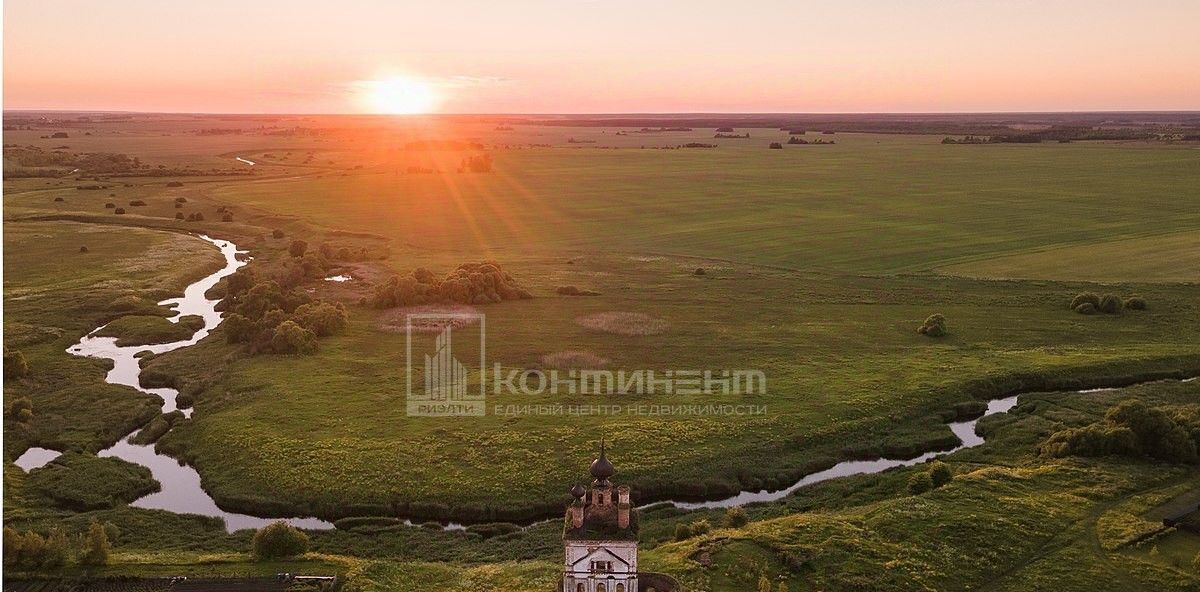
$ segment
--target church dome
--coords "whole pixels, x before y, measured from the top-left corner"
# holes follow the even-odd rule
[[[586,489],[582,485],[576,484],[570,491],[573,498],[579,499],[583,497],[586,493]]]
[[[590,470],[591,475],[598,481],[602,482],[605,481],[615,473],[615,469],[606,456],[605,444],[602,439],[601,452],[599,458],[595,459],[591,465]]]

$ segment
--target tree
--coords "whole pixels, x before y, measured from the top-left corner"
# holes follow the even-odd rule
[[[292,257],[299,258],[305,254],[308,245],[305,241],[297,239],[292,241],[289,247],[289,253]]]
[[[711,530],[711,526],[707,519],[702,519],[692,523],[690,527],[692,533],[696,535],[707,534]]]
[[[258,560],[292,557],[307,552],[309,545],[309,538],[305,533],[282,521],[277,521],[257,531],[253,538],[253,553]]]
[[[292,320],[287,320],[280,323],[276,328],[271,340],[271,347],[274,352],[288,354],[295,353],[306,354],[315,353],[317,349],[316,335],[311,331],[305,329]]]
[[[909,479],[907,485],[908,492],[913,495],[919,495],[933,489],[933,482],[928,472],[921,472],[912,475]]]
[[[789,589],[786,582],[784,581],[780,581],[777,588],[777,592],[789,592]]]
[[[106,565],[109,561],[111,550],[111,544],[108,538],[107,533],[103,525],[96,521],[92,521],[85,536],[84,547],[79,559],[80,564],[85,565],[99,566]]]
[[[740,506],[736,506],[727,508],[724,519],[724,526],[732,528],[740,528],[744,526],[748,523],[748,518],[744,509]]]
[[[43,555],[40,562],[40,567],[52,569],[59,568],[66,564],[68,557],[69,545],[68,538],[61,528],[52,528],[45,540],[45,544],[43,550]]]
[[[284,233],[283,231],[279,229],[275,229],[272,233],[272,237],[276,239],[279,239],[284,238]]]
[[[120,529],[114,524],[110,522],[105,522],[103,525],[104,529],[109,541],[114,545],[118,543],[121,535]]]
[[[12,566],[17,564],[20,560],[23,538],[17,530],[11,527],[5,526],[3,529],[3,564],[7,566]]]

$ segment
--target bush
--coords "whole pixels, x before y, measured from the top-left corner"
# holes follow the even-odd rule
[[[279,229],[275,229],[272,233],[272,237],[276,239],[281,239],[285,236],[283,231]]]
[[[125,214],[126,212],[125,208],[117,207],[114,212],[114,214],[121,215]]]
[[[175,219],[179,220],[183,220],[186,218],[185,217],[182,212],[179,212],[175,214]]]
[[[178,204],[187,203],[188,200],[184,197],[177,197],[173,200]]]
[[[309,538],[305,533],[289,525],[285,522],[281,521],[271,524],[257,531],[253,538],[252,551],[257,560],[264,560],[291,557],[307,552],[309,545]]]
[[[183,203],[175,203],[174,206],[175,209],[182,209],[183,207]]]
[[[940,337],[946,335],[945,322],[945,316],[939,313],[936,313],[929,316],[918,329],[917,332],[920,334],[932,337]]]
[[[27,377],[30,369],[26,357],[19,351],[5,349],[3,355],[3,378],[6,380]]]
[[[1125,308],[1131,310],[1146,310],[1146,301],[1142,297],[1134,296],[1125,300],[1124,305]]]
[[[65,202],[65,199],[62,197],[57,197],[52,201],[57,202]]]
[[[707,534],[711,529],[710,523],[705,518],[691,523],[690,528],[691,532],[695,535]]]
[[[1075,296],[1070,305],[1071,309],[1078,311],[1079,307],[1085,303],[1090,304],[1095,308],[1099,308],[1100,304],[1100,297],[1094,293],[1088,292],[1084,292]]]
[[[112,209],[116,207],[114,203],[110,202],[107,202],[104,207],[107,209]]]
[[[781,143],[777,142],[772,142],[768,145],[770,149],[783,149],[783,145]]]
[[[306,242],[302,240],[293,240],[289,247],[289,253],[292,257],[299,258],[305,254],[308,246]]]
[[[929,464],[928,471],[933,488],[938,488],[950,482],[954,476],[948,465],[940,461],[935,461]]]
[[[702,276],[706,275],[706,273],[705,269],[701,268],[696,268],[693,273],[694,275],[698,276]]]
[[[145,206],[147,205],[145,201],[141,200],[133,200],[128,204],[135,207],[141,206]]]
[[[727,509],[724,518],[724,526],[731,528],[740,528],[744,526],[748,523],[748,517],[744,509],[740,506],[735,506]]]
[[[1088,315],[1092,315],[1097,313],[1098,311],[1097,307],[1090,302],[1085,302],[1074,308],[1074,311],[1080,314]]]
[[[912,475],[907,482],[907,491],[913,495],[919,495],[934,489],[932,478],[928,472],[920,472]]]
[[[690,528],[687,524],[680,523],[676,525],[674,533],[674,539],[677,541],[685,540],[692,537],[693,534]]]
[[[277,326],[271,340],[271,348],[275,353],[290,354],[308,354],[315,353],[317,349],[317,343],[315,333],[302,327],[294,321],[285,320]]]
[[[171,181],[166,184],[167,187],[172,188],[182,187],[184,183],[177,181]]]
[[[222,221],[225,222],[231,222],[233,221],[233,217],[231,213],[226,212],[222,217]]]
[[[5,411],[7,416],[21,423],[27,423],[33,419],[33,409],[31,399],[26,396],[16,397]]]
[[[1120,298],[1112,294],[1106,294],[1101,298],[1098,310],[1107,314],[1117,314],[1121,311],[1123,304]]]

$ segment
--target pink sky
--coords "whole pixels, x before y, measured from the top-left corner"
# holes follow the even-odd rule
[[[677,1],[671,0],[319,1],[8,0],[4,2],[4,108],[219,112],[355,113],[364,108],[355,90],[365,81],[400,74],[424,80],[442,97],[436,110],[453,113],[1066,111],[1071,110],[1200,110],[1200,2],[1193,0],[967,0]]]

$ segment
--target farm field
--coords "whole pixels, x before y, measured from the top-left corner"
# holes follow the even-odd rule
[[[28,359],[29,375],[5,381],[5,398],[29,397],[33,420],[5,419],[5,525],[81,527],[95,516],[124,531],[124,565],[190,564],[220,553],[233,573],[242,568],[249,532],[227,534],[218,522],[116,504],[83,512],[66,508],[13,461],[29,446],[96,453],[157,416],[157,397],[104,383],[105,363],[65,353],[79,338],[107,322],[131,340],[176,339],[159,302],[220,267],[220,254],[190,233],[228,239],[247,251],[255,279],[287,279],[305,297],[340,304],[348,321],[305,354],[252,354],[225,323],[197,345],[143,358],[144,375],[185,395],[191,417],[175,418],[156,449],[196,468],[204,489],[223,509],[261,516],[378,517],[481,523],[555,519],[602,437],[639,501],[720,499],[745,489],[778,489],[843,459],[912,456],[958,442],[944,422],[1000,394],[1128,384],[1143,379],[1200,375],[1200,241],[1200,153],[1193,145],[1158,142],[943,145],[941,136],[806,132],[836,144],[766,147],[789,136],[779,129],[746,128],[750,139],[713,139],[712,128],[646,134],[626,126],[580,127],[450,119],[386,126],[367,118],[310,117],[246,123],[183,117],[80,124],[91,136],[43,140],[46,129],[6,132],[6,144],[126,153],[173,169],[159,176],[69,175],[5,179],[5,346]],[[1108,392],[1085,404],[1058,393],[1028,395],[1015,413],[981,423],[997,440],[948,458],[958,477],[943,489],[912,497],[903,488],[913,468],[822,486],[752,510],[750,525],[674,541],[674,525],[704,518],[719,524],[722,511],[647,510],[643,562],[700,590],[743,590],[757,583],[738,579],[739,564],[797,590],[873,588],[1028,590],[1063,579],[1056,566],[1075,562],[1088,570],[1070,589],[1104,589],[1112,581],[1184,590],[1197,582],[1183,559],[1196,545],[1185,532],[1163,537],[1159,553],[1122,538],[1111,549],[1093,541],[1107,511],[1140,515],[1159,497],[1196,487],[1194,467],[1149,460],[1043,458],[1036,446],[1058,428],[1095,421],[1124,397],[1139,396],[1173,412],[1193,409],[1200,397],[1194,381]],[[614,370],[761,370],[768,379],[765,394],[495,395],[482,418],[411,417],[406,413],[404,308],[375,302],[388,277],[426,267],[440,278],[461,264],[495,261],[531,298],[464,306],[486,315],[487,361],[506,371],[567,371],[566,357]],[[489,577],[513,590],[532,589],[557,577],[557,523],[498,537],[411,527],[345,528],[311,533],[317,565],[344,573],[363,591],[419,585],[468,590]],[[504,407],[621,405],[754,406],[761,414],[501,414]],[[1143,298],[1147,308],[1086,316],[1070,309],[1080,292]],[[653,330],[624,335],[588,320],[637,312]],[[266,125],[308,133],[199,135],[196,129]],[[330,254],[316,271],[289,252],[296,239]],[[947,335],[934,338],[916,331],[934,313],[945,316]],[[459,171],[476,153],[491,156],[490,172]],[[460,339],[454,355],[477,360],[479,346]],[[225,298],[236,288],[226,279],[210,295]],[[595,294],[564,296],[566,285]]]

